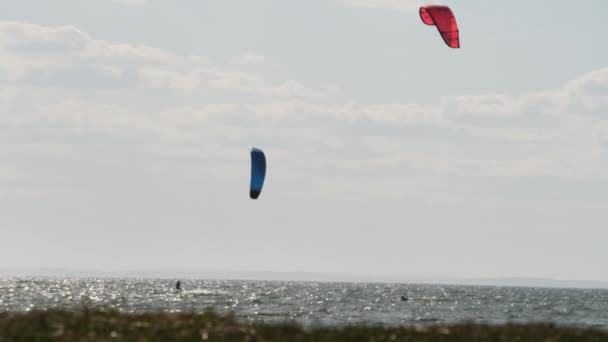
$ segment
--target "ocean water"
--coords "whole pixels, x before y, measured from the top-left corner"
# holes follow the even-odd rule
[[[0,311],[18,312],[56,308],[80,310],[83,306],[109,308],[127,312],[198,312],[211,309],[223,313],[232,313],[242,321],[263,322],[267,323],[293,321],[306,326],[359,324],[382,325],[452,323],[470,321],[495,324],[509,322],[551,322],[561,325],[587,326],[608,329],[608,290],[488,287],[474,286],[399,284],[297,282],[229,281],[182,280],[183,292],[177,293],[172,280],[134,279],[96,279],[22,278],[0,277]],[[402,295],[408,296],[407,302],[399,300]]]

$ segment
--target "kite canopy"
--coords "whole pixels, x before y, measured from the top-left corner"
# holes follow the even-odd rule
[[[251,171],[250,194],[250,199],[257,199],[259,196],[262,190],[265,178],[266,170],[266,160],[263,150],[253,147],[251,149]]]
[[[422,21],[428,25],[436,26],[446,44],[452,48],[460,48],[459,35],[459,31],[455,17],[449,7],[441,5],[431,5],[429,6],[424,6],[420,7],[419,13]]]

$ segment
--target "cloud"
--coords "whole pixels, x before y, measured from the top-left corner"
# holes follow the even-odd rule
[[[443,99],[440,105],[443,115],[453,121],[474,124],[495,124],[499,122],[503,124],[510,119],[514,118],[519,115],[521,111],[517,100],[504,95],[486,95],[482,96],[465,96]]]
[[[584,109],[585,113],[599,113],[606,118],[606,111],[608,111],[608,67],[606,67],[589,73],[566,84],[565,90],[571,99],[571,104],[576,107]]]
[[[131,88],[162,90],[191,93],[240,93],[254,96],[319,97],[337,95],[335,86],[322,87],[314,89],[292,79],[277,83],[268,81],[258,73],[246,72],[219,65],[214,65],[202,56],[184,56],[150,47],[115,43],[93,38],[85,32],[70,26],[53,27],[17,22],[0,22],[0,76],[5,82],[24,83],[48,87],[97,88],[120,90]],[[263,56],[246,55],[241,57],[240,62],[250,62],[263,60]]]
[[[222,63],[213,63],[204,56],[179,54],[152,47],[111,42],[95,38],[80,29],[69,26],[54,27],[15,22],[0,22],[0,123],[3,139],[1,170],[8,179],[19,172],[25,179],[38,176],[37,166],[49,160],[95,166],[102,159],[105,168],[114,168],[136,156],[141,163],[154,168],[190,167],[211,178],[238,173],[234,168],[249,145],[265,147],[284,182],[302,183],[297,174],[281,172],[297,167],[310,176],[299,189],[313,189],[318,196],[358,199],[371,197],[397,199],[404,196],[432,201],[448,201],[469,190],[455,186],[464,180],[474,183],[486,178],[499,183],[512,179],[547,177],[586,181],[602,179],[608,167],[608,131],[606,121],[608,69],[595,70],[553,89],[514,96],[495,94],[446,97],[429,104],[405,103],[364,104],[332,85],[314,87],[291,79],[269,81],[262,68],[269,62],[266,57],[248,53]],[[486,191],[479,190],[475,196],[488,196]]]
[[[607,97],[608,95],[608,68],[603,68],[592,72],[578,79],[568,83],[568,87],[579,92],[590,96]]]
[[[601,116],[608,107],[608,68],[603,68],[588,73],[568,82],[556,89],[522,94],[518,96],[494,95],[476,95],[445,98],[441,100],[440,105],[442,116],[450,122],[473,126],[492,126],[506,128],[512,127],[547,128],[562,124],[566,120],[571,120],[575,117],[592,114]]]
[[[47,55],[60,53],[62,54],[81,51],[85,48],[87,43],[91,38],[83,32],[72,26],[49,27],[45,27],[33,24],[21,22],[0,22],[0,37],[2,37],[1,43],[3,50],[26,53],[24,54],[38,54]]]

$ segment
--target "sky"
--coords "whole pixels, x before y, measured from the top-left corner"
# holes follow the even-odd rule
[[[400,0],[22,0],[0,2],[0,268],[135,269],[172,269],[255,270],[402,277],[534,277],[607,281],[608,199],[608,50],[603,33],[608,31],[605,0],[565,1],[444,1],[456,13],[461,35],[461,50],[447,48],[435,28],[423,24],[417,14],[422,1]],[[250,145],[264,149],[269,163],[265,189],[258,201],[249,200]]]

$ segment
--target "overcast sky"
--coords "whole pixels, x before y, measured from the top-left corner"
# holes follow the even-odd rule
[[[0,268],[52,267],[121,270],[148,268],[299,271],[414,277],[546,277],[608,281],[608,46],[605,41],[607,1],[448,1],[459,21],[462,49],[454,50],[445,45],[435,28],[422,24],[416,11],[421,2],[412,0],[22,0],[0,2]],[[248,198],[250,145],[266,150],[269,171],[264,191],[257,202]]]

